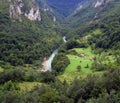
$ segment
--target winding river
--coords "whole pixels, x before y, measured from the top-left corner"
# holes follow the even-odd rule
[[[52,65],[51,65],[53,60],[55,56],[58,52],[58,49],[54,50],[53,52],[48,59],[49,60],[47,60],[42,63],[43,67],[44,68],[40,71],[44,72],[48,71],[52,71]],[[66,42],[66,38],[67,37],[63,36],[63,42],[66,43],[67,41]]]
[[[58,49],[54,50],[53,52],[46,62],[47,68],[47,70],[52,71],[52,66],[51,65],[53,60],[55,56],[58,52]]]

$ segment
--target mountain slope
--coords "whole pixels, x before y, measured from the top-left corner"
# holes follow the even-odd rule
[[[52,17],[48,13],[41,9],[39,9],[37,5],[35,9],[34,6],[36,5],[35,1],[30,0],[32,1],[23,0],[25,1],[18,0],[9,2],[5,0],[1,0],[3,1],[0,1],[1,6],[0,15],[0,46],[1,44],[0,53],[0,61],[7,63],[7,62],[14,66],[26,64],[33,64],[35,60],[41,59],[39,60],[41,60],[46,56],[50,54],[54,48],[56,48],[59,42],[60,42],[60,38],[58,30],[58,24],[53,21]],[[26,10],[29,11],[28,14],[25,15],[26,11],[25,13]],[[31,11],[35,10],[35,12],[34,13]],[[23,6],[21,6],[21,2]],[[17,8],[19,9],[14,9]],[[57,30],[57,34],[56,32]]]
[[[78,8],[70,15],[67,17],[65,21],[69,24],[70,27],[75,28],[84,24],[94,22],[92,21],[96,21],[102,18],[98,16],[101,15],[105,13],[108,14],[108,12],[110,12],[112,8],[110,9],[108,10],[110,11],[103,11],[108,9],[106,9],[107,5],[111,5],[110,4],[114,5],[115,4],[111,2],[113,1],[105,0],[86,0],[80,3],[79,4]]]
[[[89,41],[91,45],[91,43],[95,44],[95,48],[112,49],[110,48],[115,49],[120,49],[119,42],[120,44],[120,30],[119,32],[120,28],[120,20],[119,22],[120,18],[120,12],[119,14],[120,8],[120,1],[118,0],[114,0],[116,1],[110,1],[107,5],[103,6],[101,10],[97,13],[97,17],[94,19],[92,19],[94,16],[90,19],[89,17],[86,21],[86,17],[84,17],[85,16],[84,13],[80,13],[83,14],[83,18],[80,20],[79,16],[76,18],[79,18],[79,20],[75,19],[78,21],[74,22],[71,22],[71,28],[75,28],[73,30],[68,33],[68,37],[69,36],[71,37],[76,35],[76,36],[80,35],[78,36],[83,36],[88,35],[92,37],[89,37]],[[100,35],[94,34],[93,32],[99,29],[101,31],[102,31]],[[80,17],[82,17],[81,15]]]
[[[75,9],[78,3],[82,1],[83,0],[46,0],[46,1],[48,4],[49,5],[53,8],[53,10],[57,11],[58,13],[66,17],[67,16],[70,14],[71,14],[71,11],[72,13]]]
[[[84,1],[82,0],[46,0],[46,3],[49,5],[53,12],[59,22],[63,23],[64,18],[65,18],[71,14],[73,11],[74,13],[74,11],[76,8],[79,2]]]
[[[80,15],[81,15],[81,11],[82,13],[85,12],[85,13],[85,14],[82,14],[87,16],[88,16],[90,14],[91,17],[92,15],[92,12],[93,12],[94,13],[96,13],[92,10],[95,9],[100,9],[100,8],[110,2],[108,1],[110,0],[64,0],[58,1],[60,0],[53,0],[55,1],[51,0],[46,0],[46,2],[52,9],[56,15],[57,17],[57,15],[61,15],[61,16],[57,18],[59,19],[61,17],[66,18],[67,16],[70,20],[71,23],[72,19],[74,19],[75,16]],[[90,12],[88,15],[86,14],[87,13]],[[80,18],[82,18],[81,16]],[[87,17],[89,18],[91,18],[89,17]]]

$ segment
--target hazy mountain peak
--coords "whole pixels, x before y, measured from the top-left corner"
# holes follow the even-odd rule
[[[99,11],[99,7],[100,8],[110,1],[111,0],[46,0],[46,3],[49,5],[50,9],[51,7],[54,14],[55,15],[58,17],[56,18],[60,20],[58,21],[62,21],[63,19],[77,13],[84,9],[90,7],[91,9],[91,7],[95,9],[98,9]],[[60,18],[64,18],[62,19]]]

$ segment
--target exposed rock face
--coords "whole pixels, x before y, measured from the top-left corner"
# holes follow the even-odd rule
[[[75,11],[74,10],[74,14],[81,10],[83,7],[83,5],[82,4],[78,4],[78,5]]]
[[[41,21],[41,17],[39,9],[39,7],[34,7],[32,8],[31,8],[28,14],[26,12],[25,14],[26,18],[27,16],[29,20],[31,20],[35,21],[36,20]]]
[[[9,10],[10,18],[17,19],[19,19],[21,22],[21,16],[22,12],[21,9],[24,5],[22,1],[23,0],[14,1],[16,0],[12,1],[9,0],[10,3],[11,1],[9,8]]]
[[[24,1],[20,0],[8,0],[8,2],[10,2],[9,10],[10,18],[14,19],[12,20],[19,19],[17,20],[22,21],[21,17],[25,15],[29,20],[31,20],[35,21],[36,20],[41,21],[41,17],[39,9],[40,8],[36,5],[34,0],[29,1],[28,4],[32,4],[28,6],[31,6],[28,8],[30,8],[29,12],[25,12],[29,10],[24,10],[24,11],[21,9],[25,8],[23,7],[27,5],[24,5]]]
[[[94,6],[95,8],[99,7],[103,4],[103,0],[98,0],[95,4]]]
[[[91,10],[91,6],[93,9],[96,9],[95,16],[94,14],[93,20],[97,20],[96,21],[98,20],[98,15],[99,13],[106,4],[110,2],[110,0],[84,0],[82,1],[78,4],[76,9],[73,14],[79,13],[81,11],[87,8],[90,8]]]
[[[111,0],[88,0],[84,1],[84,0],[80,2],[77,7],[75,11],[76,12],[81,10],[87,7],[91,7],[91,6],[95,8],[96,9],[103,6],[109,2]]]
[[[53,22],[56,22],[56,18],[57,17],[53,16]]]
[[[109,2],[111,0],[97,0],[94,5],[95,8],[97,8]]]

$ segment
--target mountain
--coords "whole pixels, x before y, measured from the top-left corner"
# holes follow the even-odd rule
[[[36,21],[36,20],[38,21],[42,21],[42,15],[44,15],[40,12],[45,11],[47,12],[48,11],[50,12],[50,10],[45,7],[45,3],[40,0],[39,1],[35,0],[30,0],[32,1],[27,0],[21,1],[23,0],[8,0],[6,1],[4,0],[0,1],[4,4],[3,5],[1,5],[1,9],[3,7],[6,2],[7,7],[5,7],[9,9],[9,12],[10,18],[16,20],[14,19],[19,19],[17,20],[22,21],[22,17],[24,16],[28,18],[29,20]],[[49,15],[51,18],[52,19],[55,17],[51,14],[53,13],[49,13],[50,14],[52,15]]]
[[[67,16],[71,14],[71,12],[73,12],[79,2],[84,1],[82,0],[46,0],[46,1],[51,8],[60,14],[66,17]]]
[[[79,26],[84,24],[94,22],[92,21],[97,21],[101,19],[102,19],[102,15],[104,18],[106,13],[106,15],[109,13],[114,10],[116,9],[109,6],[113,5],[117,5],[116,4],[118,1],[102,0],[86,0],[80,3],[79,4],[75,11],[70,15],[66,18],[66,21],[69,25],[70,26],[74,28],[78,27]],[[109,7],[109,9],[106,8]],[[116,3],[112,3],[115,2],[116,2]]]
[[[52,9],[56,16],[59,21],[62,16],[63,20],[62,18],[63,21],[65,18],[64,24],[66,21],[66,25],[67,24],[71,23],[69,24],[72,25],[72,23],[77,26],[78,23],[81,24],[85,22],[89,22],[93,20],[93,19],[97,19],[99,17],[97,17],[100,11],[110,2],[112,1],[110,0],[59,0],[61,1],[56,0],[52,1],[54,0],[46,0],[46,2]]]
[[[45,0],[47,4],[48,6],[49,4],[49,6],[52,10],[56,17],[59,22],[62,22],[64,18],[70,15],[76,8],[79,2],[84,1],[82,0]]]
[[[98,6],[98,4],[99,3],[89,2],[91,4],[86,7],[82,9],[81,8],[78,12],[74,12],[76,13],[71,15],[67,18],[66,17],[67,24],[64,24],[68,26],[69,27],[68,30],[69,31],[67,34],[68,37],[83,36],[90,34],[91,34],[91,37],[89,39],[94,45],[95,43],[95,47],[98,48],[111,49],[109,48],[119,49],[120,35],[119,36],[120,32],[119,30],[120,28],[120,21],[119,23],[120,16],[120,12],[119,14],[120,8],[120,1],[118,0],[112,0],[110,1],[105,1],[100,3],[102,4]],[[92,33],[96,31],[97,30],[103,31],[100,34],[102,35],[94,35],[94,33]],[[92,5],[93,4],[95,5]]]
[[[32,0],[1,0],[0,3],[0,46],[1,44],[0,53],[0,59],[1,63],[9,63],[9,64],[14,66],[28,64],[34,64],[35,60],[39,60],[38,59],[42,61],[43,58],[51,53],[53,49],[57,47],[60,40],[61,39],[59,34],[59,29],[58,31],[59,26],[53,19],[53,15],[49,12],[45,11],[43,7],[38,5],[36,1]]]
[[[114,35],[119,34],[119,18],[120,12],[119,14],[120,8],[120,1],[118,0],[76,0],[78,1],[70,0],[71,1],[66,0],[56,1],[58,0],[52,1],[54,0],[47,0],[48,5],[52,8],[56,16],[56,18],[58,14],[62,14],[62,23],[60,20],[60,22],[63,26],[63,34],[64,34],[68,35],[66,36],[70,38],[80,35],[78,36],[82,36],[84,35],[88,32],[94,31],[94,30],[99,28],[99,29],[103,31],[103,35],[98,38],[102,38],[98,40],[96,37],[97,41],[93,43],[96,43],[96,47],[108,48],[119,48],[119,35],[117,36]],[[114,33],[110,30],[116,31],[116,33]],[[60,18],[61,18],[61,16],[57,17]],[[92,38],[94,38],[93,35]],[[100,28],[103,27],[105,28]],[[61,3],[58,3],[59,2]],[[111,25],[112,24],[114,25]]]

